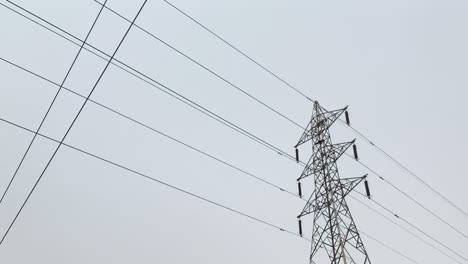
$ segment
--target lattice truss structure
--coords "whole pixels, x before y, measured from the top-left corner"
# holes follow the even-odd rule
[[[348,108],[332,111],[328,111],[315,102],[313,109],[312,118],[296,146],[296,157],[299,162],[297,147],[311,140],[312,146],[312,155],[302,173],[298,179],[299,195],[302,196],[301,181],[310,176],[314,177],[315,188],[299,216],[299,231],[302,237],[302,225],[301,218],[313,213],[313,227],[311,251],[309,263],[316,263],[316,255],[319,250],[325,250],[331,264],[342,263],[346,264],[359,263],[369,264],[371,263],[347,204],[345,198],[361,181],[365,180],[366,176],[354,178],[340,179],[337,165],[337,161],[348,148],[353,145],[355,155],[357,159],[356,147],[353,141],[344,143],[332,144],[329,128]],[[348,116],[346,111],[347,122]]]

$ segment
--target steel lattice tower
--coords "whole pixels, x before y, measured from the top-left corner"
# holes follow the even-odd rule
[[[325,251],[331,264],[341,263],[346,264],[367,264],[371,263],[347,204],[345,198],[361,181],[365,180],[366,176],[354,178],[340,179],[337,165],[337,161],[348,148],[353,145],[355,158],[357,159],[357,153],[354,141],[343,143],[333,144],[330,135],[329,128],[348,107],[333,111],[328,111],[315,102],[311,120],[296,146],[296,157],[299,162],[297,147],[309,141],[312,141],[312,155],[298,180],[299,193],[302,197],[301,180],[309,176],[314,175],[315,189],[308,200],[304,208],[298,217],[299,221],[299,231],[302,237],[302,226],[301,217],[313,213],[313,228],[310,263],[316,264],[316,253],[321,249]],[[366,181],[366,191],[369,196],[368,186]],[[349,125],[349,119],[346,111],[346,119]]]

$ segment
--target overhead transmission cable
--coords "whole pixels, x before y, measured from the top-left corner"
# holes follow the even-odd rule
[[[227,206],[196,194],[173,185],[138,171],[105,158],[82,149],[60,141],[47,136],[40,133],[36,133],[40,136],[44,138],[74,150],[103,162],[119,168],[131,173],[142,177],[165,186],[177,191],[211,204],[224,209],[248,218],[252,220],[256,221],[262,224],[269,226],[298,237],[308,241],[311,240],[300,236],[294,232],[267,221],[261,219],[240,211]],[[12,122],[0,117],[0,121],[29,132],[34,133],[36,132],[18,124]]]
[[[389,209],[373,199],[370,199],[371,201],[381,208],[390,213],[413,228],[432,240],[441,246],[448,250],[462,259],[468,263],[468,259],[464,256],[450,248],[443,243],[426,232],[419,227],[417,225],[413,224],[399,215],[395,213]]]
[[[217,157],[178,139],[152,127],[125,114],[121,112],[90,98],[88,101],[119,116],[140,126],[150,130],[171,140],[184,146],[197,152],[198,153],[217,161],[225,165],[245,174],[258,180],[275,188],[288,193],[294,196],[298,196],[296,194],[268,181],[257,176],[247,171],[229,163]],[[57,83],[48,78],[42,76],[26,68],[8,60],[1,57],[0,56],[0,60],[28,73],[37,77],[51,84],[57,86],[61,85]],[[72,90],[64,86],[61,88],[81,98],[86,99],[86,96]]]
[[[59,144],[55,149],[53,153],[43,170],[25,199],[17,213],[8,227],[5,233],[0,241],[0,245],[2,244],[11,229],[15,223],[17,219],[20,214],[43,177],[49,166],[58,152],[60,148],[63,144],[66,138],[73,127],[84,108],[104,75],[114,57],[117,53],[128,34],[134,23],[140,14],[147,2],[147,0],[144,0],[140,8],[118,44],[109,60],[96,81],[85,100],[82,104],[78,112],[59,143]]]
[[[235,124],[220,116],[190,99],[186,97],[165,85],[159,82],[138,70],[132,67],[116,58],[114,60],[111,64],[126,72],[166,94],[183,103],[197,111],[232,129],[239,133],[276,152],[277,154],[282,155],[291,160],[295,160],[295,158],[290,154],[275,147]],[[16,7],[49,25],[80,42],[81,42],[81,39],[68,32],[20,6],[13,3]],[[86,45],[84,49],[104,60],[107,61],[107,57],[111,56],[86,42]],[[59,33],[41,24],[26,16],[22,15],[22,16],[49,31],[76,45],[80,45],[75,42],[70,40],[69,38],[64,37]],[[17,11],[6,6],[1,3],[0,4],[16,13],[21,14]],[[98,51],[101,55],[97,54]]]
[[[274,108],[246,91],[239,86],[233,83],[233,82],[222,76],[197,60],[193,58],[188,55],[162,39],[135,23],[135,27],[139,29],[151,37],[192,62],[193,63],[202,68],[211,74],[227,84],[264,107],[265,107],[277,115],[285,119],[296,126],[302,129],[306,129],[305,128],[293,120]],[[131,22],[127,18],[114,10],[106,6],[105,8],[117,16],[126,21]],[[92,0],[100,5],[102,5],[101,1]]]
[[[246,217],[257,222],[303,239],[311,243],[311,240],[296,233],[265,220],[253,216],[236,209],[227,206],[191,192],[168,183],[143,173],[135,170],[123,165],[87,151],[69,144],[61,142],[48,136],[38,133],[38,135],[42,137],[55,142],[86,155],[111,165],[119,168],[136,175],[145,178],[154,182],[160,184],[177,191],[185,194],[189,196],[208,203],[244,217]],[[412,259],[392,247],[369,235],[364,234],[369,238],[388,249],[397,254],[414,263],[418,263]],[[29,132],[34,133],[34,131],[25,127],[12,122],[7,120],[0,117],[0,121]]]
[[[306,200],[300,197],[296,194],[265,179],[255,175],[249,172],[248,171],[230,163],[204,151],[178,139],[171,136],[154,128],[118,111],[107,106],[92,99],[89,99],[89,102],[93,103],[100,107],[120,116],[138,125],[150,130],[163,136],[194,151],[229,167],[274,188],[284,192],[297,198],[302,200]],[[0,61],[1,60],[19,69],[35,76],[36,77],[56,86],[60,86],[61,85],[49,79],[27,69],[17,64],[0,57]],[[405,231],[408,232],[419,239],[430,245],[447,256],[453,259],[453,258],[432,245],[405,228],[394,222],[359,200],[353,197],[355,199],[367,207],[393,223],[397,225]],[[86,97],[64,86],[61,88],[75,95],[85,99]],[[378,204],[382,207],[384,205]]]
[[[0,199],[0,205],[3,201],[5,196],[10,189],[11,185],[15,178],[22,165],[32,146],[36,138],[38,133],[42,127],[55,102],[63,87],[79,56],[84,46],[87,41],[99,18],[108,0],[105,0],[98,13],[87,34],[79,49],[72,62],[66,74],[58,88],[51,102],[36,131],[20,161]]]
[[[440,198],[447,203],[453,207],[458,211],[464,215],[468,217],[468,213],[437,190],[411,170],[400,162],[394,157],[377,145],[366,136],[364,135],[352,126],[347,124],[344,120],[339,119],[340,122],[351,129],[354,133],[360,137],[366,142],[375,148],[380,152],[388,159],[393,162],[404,171],[412,177],[416,179],[419,183],[423,185],[432,192],[436,194]]]
[[[132,67],[115,58],[113,59],[120,64],[111,63],[141,80],[162,91],[174,98],[228,127],[266,147],[291,160],[296,160],[291,155],[284,151],[259,138],[251,133],[209,110],[197,103],[178,93],[161,83],[146,75]],[[13,3],[16,6],[22,10],[59,30],[79,41],[82,40],[66,31],[18,5]],[[451,225],[445,220],[439,216],[437,218],[452,229],[466,238],[468,237],[458,229]],[[369,170],[386,183],[394,188],[396,187],[373,170]],[[106,56],[110,56],[108,54],[87,43],[86,45]],[[422,204],[413,198],[410,199],[425,210],[429,210],[427,207],[421,206]],[[358,163],[369,169],[371,168],[360,161]],[[307,164],[300,162],[303,167]],[[399,192],[404,193],[401,189],[397,189]],[[56,34],[61,35],[54,31],[50,31]],[[49,29],[48,28],[42,25],[43,28]],[[347,156],[354,159],[351,155]],[[410,197],[407,193],[405,196]],[[436,215],[433,211],[431,214]],[[33,21],[30,17],[28,19]],[[67,40],[69,38],[63,38]],[[93,52],[91,53],[95,54],[97,53]],[[104,59],[102,56],[98,56]],[[84,48],[88,50],[90,49]]]
[[[390,250],[401,256],[406,259],[414,263],[418,264],[418,262],[417,262],[406,255],[385,244],[384,244],[380,241],[377,240],[371,236],[361,230],[358,231],[363,235],[367,237]]]
[[[75,42],[71,40],[61,35],[59,36],[63,37],[71,42]],[[279,188],[283,191],[285,190],[283,189]],[[100,55],[93,53],[98,56]],[[7,7],[7,8],[11,9],[8,7]],[[37,23],[34,21],[33,21],[33,22]],[[102,58],[101,55],[100,57]],[[55,31],[54,33],[56,33]],[[2,3],[2,5],[3,5],[3,4]],[[6,6],[5,5],[5,7],[6,7]],[[15,12],[16,12],[16,11],[15,10]],[[21,13],[21,15],[22,15],[22,14]],[[28,19],[29,19],[29,18],[28,17]],[[41,24],[41,26],[42,26],[42,25]],[[50,30],[50,29],[49,28],[49,30]],[[76,44],[77,43],[75,43],[75,44]],[[88,49],[88,51],[89,51],[89,50]],[[91,52],[92,52],[92,51],[91,50]],[[413,260],[413,262],[414,262],[414,261]]]
[[[363,202],[354,196],[350,194],[349,196],[354,200],[361,204],[376,214],[380,216],[407,233],[416,238],[420,241],[434,249],[447,257],[460,264],[463,264],[458,260],[456,259],[452,256],[443,251],[439,248],[430,243],[410,230],[401,225],[393,220],[387,216],[378,211],[372,207]],[[371,197],[372,202],[376,203],[380,207],[385,209],[385,211],[389,212],[395,217],[400,220],[401,220],[398,214],[392,212],[386,207],[376,201],[372,198]],[[367,198],[369,198],[367,196],[358,192],[356,192],[363,196]],[[438,239],[436,243],[438,243],[439,245]],[[459,253],[453,253],[457,255]],[[409,226],[413,226],[412,224]]]
[[[136,24],[135,27],[141,30],[145,33],[152,37],[191,61],[209,72],[218,78],[237,89],[246,94],[253,99],[263,105],[267,107],[274,112],[287,119],[301,128],[306,129],[290,119],[286,117],[278,111],[267,105],[260,100],[256,98],[245,92],[239,87],[220,75],[189,56],[165,41],[161,39],[154,34]],[[409,196],[405,193],[398,189],[399,191],[414,202],[415,202],[419,205],[424,209],[429,212],[447,225],[456,232],[468,239],[468,236],[457,228],[450,224],[445,220],[438,216],[433,212],[429,210],[419,202]],[[128,22],[129,20],[121,14],[106,6],[106,10],[107,9],[116,15]],[[359,164],[369,169],[369,167],[362,162],[358,161]],[[357,131],[358,130],[352,129],[359,133],[360,136],[364,136],[362,134]],[[99,1],[93,0],[93,1],[102,5]],[[355,159],[353,157],[348,155],[351,159]],[[167,3],[171,5],[168,1],[164,1]],[[374,173],[376,171],[370,170]],[[423,181],[420,179],[421,183]],[[389,184],[392,186],[394,184]]]
[[[437,214],[432,210],[427,207],[419,201],[414,198],[401,189],[378,173],[367,165],[358,160],[357,162],[360,164],[376,176],[382,181],[398,192],[411,201],[427,212],[434,217],[454,231],[465,238],[466,239],[468,239],[468,236],[463,232],[459,229],[454,226]],[[350,154],[345,154],[348,155]]]
[[[227,45],[252,62],[274,77],[278,80],[283,83],[297,93],[312,102],[315,101],[294,86],[278,75],[273,72],[253,58],[222,37],[194,18],[170,2],[165,0],[161,0],[173,8],[193,22],[214,36],[219,40]]]
[[[203,24],[183,10],[167,0],[162,0],[162,1],[199,26],[219,40],[228,46],[259,67],[294,91],[298,94],[310,101],[314,102],[314,100],[299,89],[294,86],[265,66],[250,56],[230,42],[225,39]],[[387,158],[396,164],[406,172],[447,203],[453,207],[458,211],[468,217],[468,212],[467,212],[453,202],[439,191],[432,186],[403,164],[383,149],[370,140],[369,138],[352,126],[347,124],[343,119],[339,119],[345,126],[350,128],[353,131],[366,142],[375,148],[380,152]]]

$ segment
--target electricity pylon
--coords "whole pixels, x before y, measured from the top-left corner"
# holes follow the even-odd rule
[[[297,147],[309,141],[312,141],[312,155],[298,180],[299,193],[302,197],[301,183],[300,181],[309,176],[314,175],[315,188],[299,216],[299,232],[302,237],[302,226],[301,217],[310,214],[314,214],[313,223],[312,243],[309,263],[315,264],[315,255],[322,248],[327,254],[331,264],[367,264],[371,263],[347,204],[345,198],[359,183],[366,179],[366,176],[353,178],[340,179],[336,162],[349,147],[353,144],[354,155],[357,160],[357,151],[354,141],[343,143],[333,144],[330,135],[329,128],[348,108],[338,109],[340,110],[328,111],[315,102],[313,109],[312,118],[296,146],[296,158],[299,163],[298,151]],[[365,181],[367,195],[370,197],[367,181]],[[349,126],[349,117],[346,111],[346,120]]]

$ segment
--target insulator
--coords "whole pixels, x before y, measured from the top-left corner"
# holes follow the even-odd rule
[[[299,197],[303,198],[302,197],[302,193],[301,182],[298,182],[298,191]]]
[[[296,158],[296,162],[299,162],[299,150],[297,147],[295,150]]]
[[[358,159],[357,147],[354,143],[353,145],[353,150],[355,159],[358,160],[359,158]]]
[[[302,222],[300,218],[298,221],[299,230],[299,234],[302,238],[303,234],[302,227]]]
[[[348,111],[345,111],[345,117],[347,125],[350,126],[350,122],[349,115]]]
[[[366,191],[366,194],[369,199],[371,198],[371,197],[368,181],[366,180],[365,179],[364,183]]]

